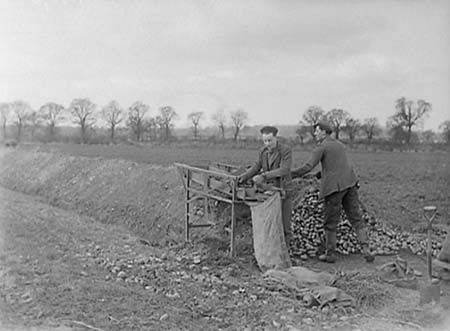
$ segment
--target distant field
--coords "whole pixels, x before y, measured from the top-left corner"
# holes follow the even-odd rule
[[[392,224],[410,229],[422,221],[422,210],[425,205],[437,205],[439,213],[438,223],[445,224],[450,221],[450,154],[433,152],[427,153],[405,153],[385,152],[379,153],[357,152],[349,152],[349,156],[355,166],[360,178],[361,186],[361,199],[371,213]],[[70,145],[60,145],[56,144],[28,147],[39,151],[64,153],[76,156],[111,158],[125,159],[139,162],[159,164],[168,166],[176,162],[192,164],[206,164],[211,161],[224,162],[239,165],[247,165],[253,163],[257,155],[257,149],[247,149],[223,147],[149,146],[142,147],[132,146]],[[294,154],[294,166],[298,166],[308,159],[310,151],[295,149]]]

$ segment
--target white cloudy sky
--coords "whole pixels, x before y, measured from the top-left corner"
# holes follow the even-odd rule
[[[178,125],[187,125],[186,115],[195,110],[210,114],[221,108],[231,111],[241,108],[250,113],[249,124],[296,124],[309,106],[318,105],[325,109],[343,108],[359,119],[377,116],[382,124],[393,114],[395,100],[403,96],[409,99],[424,99],[433,104],[433,110],[424,127],[435,129],[450,116],[450,0],[323,1],[291,0],[228,0],[224,1],[178,0],[0,0],[0,101],[7,102],[22,98],[36,108],[49,100],[68,106],[73,98],[87,97],[101,107],[113,98],[126,108],[138,99],[150,105],[153,116],[162,105],[172,105],[180,116]]]

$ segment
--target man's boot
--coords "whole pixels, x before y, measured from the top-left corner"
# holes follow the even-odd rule
[[[371,263],[374,262],[375,258],[373,254],[370,252],[369,245],[367,243],[363,243],[365,244],[362,244],[362,252],[363,256],[367,263]]]
[[[362,248],[362,254],[365,260],[369,263],[373,262],[375,258],[373,254],[372,255],[369,248],[367,231],[365,227],[361,227],[355,230],[359,242]]]
[[[325,262],[329,263],[333,263],[336,262],[336,232],[332,231],[327,231],[326,234],[326,248],[325,253],[319,256],[319,260]]]

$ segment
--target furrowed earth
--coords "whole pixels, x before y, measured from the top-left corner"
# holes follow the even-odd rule
[[[444,313],[449,310],[449,281],[442,280],[441,304],[419,306],[419,291],[392,286],[376,276],[375,268],[396,258],[392,255],[378,256],[374,264],[366,264],[358,253],[340,257],[336,265],[326,265],[313,258],[305,260],[293,259],[294,264],[337,274],[337,285],[356,298],[359,305],[352,309],[330,309],[306,308],[293,291],[264,279],[254,260],[250,225],[248,221],[238,221],[237,258],[228,257],[228,234],[223,229],[223,219],[217,219],[217,226],[210,229],[194,230],[191,243],[184,243],[184,190],[173,163],[206,164],[210,161],[247,165],[253,162],[257,150],[221,148],[193,148],[117,146],[31,145],[12,149],[0,149],[0,294],[1,330],[422,330],[447,330],[450,323]],[[362,153],[349,153],[361,179],[361,197],[370,214],[379,222],[403,230],[424,235],[423,205],[434,205],[438,207],[437,227],[446,229],[449,220],[450,182],[450,155],[435,153]],[[426,259],[401,249],[398,254],[424,276],[418,278],[420,286],[426,282]],[[294,164],[299,165],[307,159],[309,151],[294,151]]]

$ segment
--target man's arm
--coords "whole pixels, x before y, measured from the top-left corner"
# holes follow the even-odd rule
[[[307,162],[301,167],[296,168],[291,171],[292,177],[292,178],[296,178],[301,177],[311,171],[320,161],[323,155],[324,150],[323,146],[320,146],[313,150],[310,160]]]
[[[280,151],[281,154],[280,167],[276,169],[269,171],[263,173],[263,177],[266,179],[271,179],[279,177],[287,176],[289,174],[292,164],[292,149],[287,147]]]
[[[262,165],[261,152],[258,159],[253,166],[244,173],[239,176],[239,182],[243,183],[244,182],[258,173],[262,167]]]

